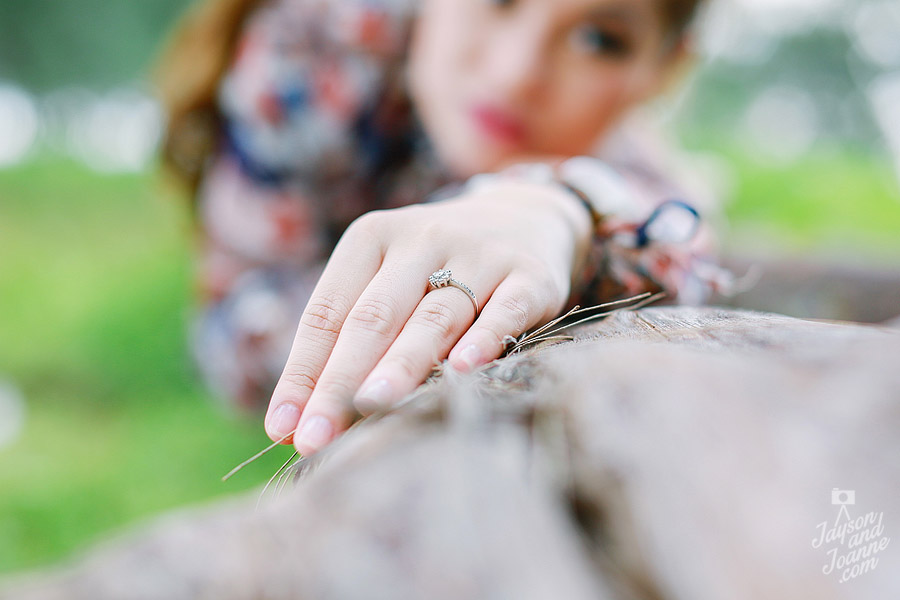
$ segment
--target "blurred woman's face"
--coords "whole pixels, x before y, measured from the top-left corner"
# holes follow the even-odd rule
[[[460,176],[495,170],[518,158],[547,155],[568,156],[587,153],[624,112],[655,93],[676,61],[676,51],[665,44],[667,32],[658,3],[664,0],[423,0],[413,34],[408,71],[411,96],[427,133],[443,161]]]

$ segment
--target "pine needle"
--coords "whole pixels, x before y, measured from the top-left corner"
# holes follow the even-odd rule
[[[530,345],[544,341],[555,339],[572,340],[572,336],[558,336],[559,332],[581,324],[608,316],[620,310],[635,310],[665,297],[665,293],[652,294],[650,291],[634,296],[583,308],[577,305],[565,314],[554,319],[532,332],[525,332],[518,339],[508,335],[507,347],[501,358],[517,352]],[[568,324],[558,325],[566,320],[578,315],[618,306],[619,307],[582,318]]]
[[[244,461],[235,467],[224,476],[222,477],[222,481],[227,481],[228,479],[246,466],[253,462],[276,447],[281,444],[296,432],[296,429],[284,436],[253,456]]]
[[[270,478],[266,484],[258,497],[256,505],[256,509],[258,510],[261,501],[272,482],[278,476],[283,472],[299,453],[295,450],[293,453],[283,464]]]

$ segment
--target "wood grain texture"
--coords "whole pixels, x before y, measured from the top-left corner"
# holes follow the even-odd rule
[[[359,421],[326,449],[302,462],[294,486],[254,513],[255,495],[212,506],[177,512],[96,549],[70,565],[25,576],[0,586],[0,599],[94,598],[354,598],[675,599],[844,598],[881,600],[900,596],[900,541],[891,541],[874,570],[845,584],[822,572],[826,550],[810,546],[820,522],[836,518],[830,492],[836,487],[857,492],[852,514],[883,510],[886,537],[900,532],[900,331],[878,327],[806,321],[777,315],[712,308],[665,307],[618,313],[604,321],[579,327],[572,342],[546,345],[505,358],[467,377],[450,372],[421,388],[393,410]]]

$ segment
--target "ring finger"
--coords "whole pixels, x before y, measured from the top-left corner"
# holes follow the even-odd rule
[[[326,445],[340,431],[346,428],[352,414],[351,399],[361,383],[394,341],[415,310],[422,298],[429,271],[422,269],[422,264],[433,265],[432,260],[417,260],[414,264],[407,259],[391,260],[386,256],[384,264],[350,311],[337,339],[331,354],[301,415],[294,444],[300,453],[307,455]],[[450,325],[457,328],[456,337],[462,336],[462,331],[473,319],[471,302],[462,291],[454,290],[462,306],[453,309],[457,314],[468,315],[469,321]],[[479,282],[473,282],[477,295],[484,286]]]
[[[449,285],[438,289],[431,287],[419,304],[397,338],[365,380],[354,398],[355,407],[364,415],[388,406],[416,388],[427,376],[435,365],[439,363],[476,319],[475,304],[467,292]],[[475,294],[478,304],[487,303],[491,287],[483,282],[502,280],[505,274],[497,270],[480,280]]]

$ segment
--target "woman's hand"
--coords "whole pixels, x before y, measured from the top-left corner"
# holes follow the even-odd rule
[[[509,181],[483,188],[441,202],[366,213],[350,225],[339,241],[301,317],[293,346],[268,408],[266,431],[273,440],[292,441],[303,456],[316,451],[353,423],[356,408],[364,415],[398,400],[415,389],[444,357],[458,370],[466,371],[500,356],[504,335],[517,335],[556,316],[563,309],[590,242],[590,217],[576,199],[555,186]],[[453,287],[428,290],[428,275],[445,268],[475,292],[481,311],[476,321],[473,303],[466,293]]]

